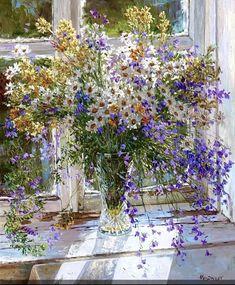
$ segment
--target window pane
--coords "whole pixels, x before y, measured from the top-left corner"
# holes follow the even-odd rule
[[[157,11],[162,11],[163,9],[166,13],[172,25],[173,31],[173,33],[182,33],[182,32],[186,33],[188,32],[188,28],[187,24],[188,20],[188,0],[148,0],[144,2],[148,2],[154,6]]]
[[[172,33],[188,33],[188,0],[124,0],[126,1],[120,0],[83,0],[83,13],[85,21],[89,16],[89,11],[95,8],[101,13],[106,14],[110,22],[107,26],[107,33],[111,36],[116,36],[120,35],[122,31],[127,30],[127,25],[125,19],[124,13],[127,8],[134,5],[141,6],[147,5],[151,7],[151,12],[156,20],[161,11],[165,11],[172,25]]]
[[[38,17],[43,17],[51,22],[52,20],[52,0],[0,0],[0,38],[14,38],[19,36],[22,37],[38,37],[39,35],[35,27],[35,22]]]

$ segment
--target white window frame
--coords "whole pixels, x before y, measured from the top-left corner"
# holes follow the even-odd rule
[[[15,44],[20,43],[27,43],[31,51],[38,57],[47,57],[54,54],[54,49],[52,48],[48,37],[32,38],[21,38],[9,39],[4,38],[0,38],[0,57],[6,58],[12,58],[11,52]],[[52,0],[52,25],[54,29],[56,27],[60,19],[67,19],[72,21],[74,27],[78,30],[80,21],[80,11],[81,13],[80,4],[81,0]]]

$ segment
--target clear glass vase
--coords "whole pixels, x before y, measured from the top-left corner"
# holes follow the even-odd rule
[[[101,214],[99,224],[99,232],[110,235],[122,235],[128,233],[131,229],[130,219],[128,215],[125,211],[127,207],[126,202],[123,198],[125,194],[123,183],[126,176],[127,170],[123,160],[123,157],[119,157],[115,154],[99,154],[98,156],[96,169],[97,185],[98,189],[101,193],[102,203]]]

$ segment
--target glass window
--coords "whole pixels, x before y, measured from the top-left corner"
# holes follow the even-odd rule
[[[51,22],[52,20],[52,0],[0,0],[0,38],[6,38],[27,37],[36,37],[40,36],[35,27],[35,22],[38,17],[43,17],[47,20]]]
[[[4,95],[5,91],[5,87],[8,82],[4,74],[7,67],[14,64],[15,60],[13,59],[9,60],[1,59],[0,57],[0,196],[7,196],[7,191],[3,189],[5,188],[5,175],[8,174],[11,169],[10,164],[9,166],[9,161],[12,155],[10,151],[10,146],[11,142],[8,140],[6,140],[5,133],[4,125],[6,117],[9,116],[9,110],[6,106],[6,95]],[[49,159],[45,158],[42,161],[38,156],[37,162],[37,166],[36,164],[34,171],[38,171],[42,176],[45,188],[49,191],[52,191],[52,187],[51,185],[52,181],[50,178],[50,163]],[[22,148],[25,152],[40,153],[40,152],[33,144],[29,145],[25,145],[22,141]],[[38,64],[44,64],[48,63],[48,61],[38,60]],[[52,140],[48,136],[48,142]]]
[[[182,33],[184,34],[188,34],[188,10],[189,0],[124,0],[104,0],[100,1],[94,0],[83,0],[83,14],[85,21],[89,19],[89,11],[95,8],[101,13],[106,15],[110,22],[106,29],[109,36],[116,36],[121,35],[122,31],[127,30],[127,25],[125,19],[124,13],[127,8],[134,5],[139,6],[143,6],[147,5],[151,7],[151,11],[156,21],[151,28],[155,29],[157,24],[157,19],[160,12],[164,10],[166,12],[167,16],[171,23],[172,27],[172,34],[178,34]]]

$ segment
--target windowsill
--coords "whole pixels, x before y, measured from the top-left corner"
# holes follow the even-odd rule
[[[49,194],[43,196],[43,200],[45,203],[44,207],[43,212],[61,212],[62,210],[62,205],[61,200],[58,196],[54,195],[49,195]],[[7,196],[0,196],[0,217],[3,216],[5,216],[5,212],[9,211],[10,207],[10,202],[12,199],[11,197]]]
[[[96,267],[99,274],[106,268],[112,269],[116,262],[110,259],[112,264],[107,268],[107,258],[121,258],[127,256],[131,256],[136,257],[136,254],[139,250],[139,241],[135,234],[137,228],[133,227],[131,232],[126,236],[112,237],[99,234],[98,229],[99,216],[94,213],[89,215],[84,215],[78,212],[74,217],[74,224],[67,230],[59,229],[61,236],[59,241],[55,243],[52,249],[47,251],[42,257],[22,256],[17,250],[10,248],[9,241],[4,237],[3,229],[0,225],[1,239],[0,253],[1,257],[0,268],[0,280],[11,280],[14,275],[14,279],[23,280],[27,283],[33,265],[42,263],[47,265],[43,266],[51,272],[49,267],[56,262],[66,262],[80,260],[85,262],[89,259],[93,262],[99,259],[104,259],[105,263],[102,267],[93,266],[93,272]],[[160,207],[153,209],[149,208],[145,209],[139,209],[138,224],[138,230],[141,232],[149,232],[149,222],[154,223],[157,232],[163,232],[157,237],[158,245],[156,249],[155,254],[165,255],[168,259],[169,254],[175,252],[170,242],[176,233],[175,231],[168,232],[165,223],[165,219],[172,218],[176,224],[183,224],[186,233],[191,233],[193,225],[191,219],[194,214],[186,204],[179,207],[186,211],[181,215],[176,215],[167,208],[163,209]],[[208,240],[208,247],[217,247],[221,246],[221,253],[224,249],[225,244],[229,247],[230,253],[234,242],[234,225],[227,222],[227,219],[220,214],[214,215],[210,215],[210,219],[204,221],[199,212],[198,219],[204,223],[204,231],[210,233]],[[60,216],[48,216],[45,218],[33,221],[32,225],[37,226],[40,233],[45,240],[49,235],[48,227],[59,221]],[[202,248],[201,244],[194,240],[193,236],[187,235],[186,241],[184,245],[189,254],[192,250],[198,251],[203,250],[201,257],[205,255],[205,247]],[[149,253],[149,242],[151,239],[146,241],[141,249],[142,254],[145,255]],[[131,263],[136,269],[135,262],[139,263],[139,259],[134,258]],[[77,268],[83,268],[82,264],[77,264],[74,272],[77,273]],[[59,264],[59,270],[64,270],[64,265]],[[154,259],[154,264],[159,264],[159,260]],[[218,254],[219,261],[222,254]],[[126,262],[123,266],[124,270],[127,264]],[[71,274],[72,268],[70,266],[69,270]],[[56,283],[61,283],[58,278]],[[40,279],[47,279],[45,276]]]
[[[49,41],[49,38],[47,37],[42,37],[38,38],[40,37],[35,38],[31,37],[33,38],[16,37],[18,38],[0,38],[0,43],[13,43],[11,42],[18,43],[25,43],[38,42],[42,42]]]
[[[16,41],[16,39],[8,40],[6,40],[0,39],[0,57],[7,59],[11,59],[14,58],[12,51],[14,48],[15,44],[27,44],[32,52],[36,57],[48,57],[53,56],[55,51],[54,50],[48,38],[42,38],[38,39],[34,38],[36,39],[26,39],[30,41]]]
[[[128,197],[128,199],[132,205],[136,206],[149,205],[156,205],[174,203],[182,203],[186,202],[184,195],[190,196],[192,192],[189,186],[183,187],[180,192],[176,191],[172,191],[167,194],[156,196],[155,191],[155,186],[144,187],[140,194],[140,199],[136,200],[132,197]],[[86,190],[84,196],[84,200],[83,209],[80,211],[87,212],[95,211],[93,210],[100,211],[101,209],[101,196],[99,191],[93,190]],[[45,203],[44,207],[43,212],[62,212],[62,203],[60,198],[56,195],[51,195],[47,194],[42,196]],[[5,216],[4,212],[9,210],[10,206],[10,200],[13,198],[6,196],[0,196],[0,216]]]
[[[190,36],[184,33],[180,34],[177,34],[171,37],[170,39],[170,43],[177,39],[178,41],[178,45],[179,49],[188,49],[192,47],[193,45],[193,41],[190,37]],[[114,45],[115,46],[120,46],[122,44],[119,38],[110,38],[110,43]]]
[[[15,44],[20,43],[27,43],[27,44],[32,52],[32,53],[36,55],[36,57],[44,57],[53,56],[54,54],[54,50],[51,45],[49,38],[31,38],[1,39],[0,37],[0,57],[2,57],[8,59],[13,58],[12,51],[14,47]],[[170,38],[170,42],[172,42],[177,39],[178,41],[178,48],[182,50],[191,48],[193,45],[193,40],[187,35],[183,33],[181,34],[175,35]],[[109,42],[115,46],[119,46],[122,44],[119,38],[110,38]]]

